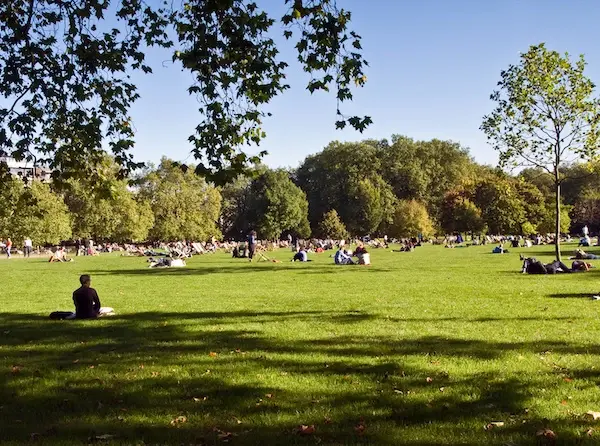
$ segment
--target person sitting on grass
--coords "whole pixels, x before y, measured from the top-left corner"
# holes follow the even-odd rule
[[[91,288],[91,279],[90,275],[85,274],[79,277],[81,287],[74,291],[73,296],[75,307],[74,319],[89,319],[96,318],[101,316],[114,314],[114,310],[109,307],[101,307],[101,305],[97,291],[93,288]]]
[[[60,262],[70,262],[73,260],[66,257],[66,252],[64,247],[57,247],[55,252],[53,253],[49,259],[49,263]]]
[[[568,258],[571,260],[595,260],[600,259],[600,256],[593,254],[586,253],[586,252],[581,249],[577,249],[572,257]]]
[[[308,262],[308,255],[306,249],[302,246],[295,255],[291,261],[294,262],[298,261],[301,262]]]
[[[79,280],[81,285],[78,289],[73,292],[73,300],[75,307],[75,312],[61,311],[54,312],[50,314],[50,319],[94,319],[103,316],[115,315],[113,308],[107,307],[101,307],[101,305],[98,294],[94,288],[91,288],[91,276],[86,274],[80,276]]]
[[[508,253],[509,251],[505,249],[504,249],[502,244],[499,244],[498,246],[493,249],[492,253],[495,254],[501,254]]]
[[[346,251],[341,249],[338,249],[338,250],[334,256],[334,260],[335,264],[340,265],[350,265],[354,264],[352,258],[348,255]]]

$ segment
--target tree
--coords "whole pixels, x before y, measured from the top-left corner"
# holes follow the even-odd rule
[[[443,141],[435,139],[430,141],[416,141],[408,137],[393,135],[392,144],[387,146],[380,145],[381,173],[386,182],[391,186],[396,196],[401,199],[414,199],[427,205],[429,213],[439,218],[440,206],[445,194],[451,190],[456,188],[473,177],[473,169],[474,163],[470,156],[468,151],[456,143],[449,141]]]
[[[522,224],[526,221],[524,204],[517,191],[513,183],[508,178],[490,177],[482,180],[476,184],[473,196],[473,202],[481,211],[481,216],[491,234],[516,234],[520,233]]]
[[[332,209],[336,209],[351,234],[366,234],[376,231],[382,224],[390,220],[394,210],[395,197],[390,186],[380,175],[381,163],[378,149],[368,142],[350,143],[332,142],[320,153],[307,157],[297,172],[297,183],[306,194],[309,202],[309,218],[312,228],[316,230],[324,214]]]
[[[158,168],[150,173],[141,181],[140,190],[140,197],[149,203],[154,215],[154,225],[150,231],[150,237],[154,240],[168,241],[185,240],[206,240],[214,236],[220,237],[220,232],[217,225],[221,207],[221,195],[215,187],[210,185],[201,177],[197,175],[191,170],[184,171],[171,161],[163,158]]]
[[[260,237],[273,240],[279,238],[284,231],[291,231],[301,238],[310,236],[310,226],[308,220],[308,204],[305,193],[291,181],[288,173],[283,170],[268,170],[252,181],[248,214],[249,229],[254,228],[258,233]]]
[[[324,214],[323,218],[318,227],[318,236],[325,239],[342,240],[348,238],[348,233],[344,224],[340,218],[336,210],[334,209]]]
[[[116,161],[125,171],[139,167],[130,154],[134,134],[129,109],[139,95],[129,76],[134,71],[152,72],[144,57],[148,47],[169,48],[174,64],[189,72],[194,80],[187,91],[198,98],[200,122],[189,139],[198,163],[196,170],[222,181],[232,178],[265,155],[249,156],[240,148],[248,144],[259,144],[266,135],[262,127],[264,118],[271,115],[264,108],[275,97],[288,89],[285,72],[286,66],[270,33],[281,25],[251,0],[194,0],[157,7],[141,0],[12,0],[0,2],[0,51],[0,95],[8,99],[0,109],[0,146],[17,158],[32,157],[34,152],[42,154],[41,162],[49,165],[59,173],[66,169],[83,177],[96,175],[92,165],[103,156],[103,142],[107,141]],[[286,39],[296,38],[297,60],[310,77],[306,88],[311,92],[335,88],[338,103],[336,128],[344,128],[347,124],[362,132],[371,122],[369,117],[343,116],[339,104],[353,98],[351,87],[364,85],[366,63],[361,54],[361,37],[349,28],[351,13],[338,8],[333,0],[284,0],[289,7],[281,22]]]
[[[127,181],[118,178],[119,168],[116,162],[109,156],[105,155],[95,163],[96,176],[88,178],[72,178],[66,181],[59,181],[53,182],[53,186],[63,192],[65,201],[73,217],[73,235],[78,238],[86,238],[90,237],[97,240],[108,240],[116,242],[146,241],[149,231],[155,221],[149,205],[130,189]]]
[[[221,231],[225,237],[239,240],[245,236],[248,232],[250,227],[248,220],[248,215],[251,198],[251,188],[252,178],[249,176],[241,176],[221,188],[222,202],[221,214],[219,219],[219,223]]]
[[[13,229],[12,233],[14,238],[18,240],[23,240],[27,237],[31,238],[34,243],[41,245],[56,245],[71,238],[71,217],[62,197],[51,190],[49,185],[38,181],[33,181],[28,189],[24,189],[17,204],[12,223]]]
[[[573,207],[571,213],[573,217],[573,221],[574,227],[577,227],[578,233],[585,225],[589,226],[590,231],[597,232],[600,230],[600,191],[596,189],[586,189],[580,196]]]
[[[441,208],[441,225],[443,230],[448,234],[458,232],[469,232],[474,233],[483,231],[485,224],[482,218],[481,211],[468,197],[467,193],[463,191],[451,191],[445,195]]]
[[[24,187],[24,183],[20,180],[12,176],[5,165],[0,164],[0,239],[4,239],[8,237],[15,237],[12,233],[13,227],[12,223],[14,214],[17,209],[17,204],[23,192]]]
[[[593,97],[595,86],[584,74],[586,64],[583,55],[573,64],[567,54],[561,56],[558,52],[547,50],[544,44],[530,47],[527,53],[521,55],[521,62],[502,72],[498,90],[490,97],[498,104],[493,112],[485,117],[481,127],[494,147],[499,152],[502,165],[521,165],[543,169],[553,176],[555,203],[555,233],[561,233],[561,185],[564,180],[560,169],[575,158],[590,160],[597,155],[600,130],[600,101]],[[561,258],[560,243],[557,239],[555,252],[557,259]]]
[[[433,225],[429,217],[426,207],[415,200],[400,200],[397,205],[392,224],[390,228],[390,236],[402,238],[415,237],[420,234],[427,236],[433,234]]]
[[[548,234],[555,233],[556,229],[555,223],[557,221],[555,212],[556,212],[555,206],[551,206],[546,209],[546,213],[544,217],[537,227],[538,233],[544,234]],[[557,234],[557,238],[562,233],[568,233],[570,228],[571,223],[570,214],[571,206],[565,205],[561,207],[560,223],[561,225]]]

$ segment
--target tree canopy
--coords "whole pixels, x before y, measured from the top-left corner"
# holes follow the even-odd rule
[[[0,92],[8,100],[0,108],[0,148],[18,159],[38,157],[59,175],[66,171],[86,177],[95,175],[93,164],[102,158],[105,140],[123,174],[137,167],[130,150],[135,141],[130,108],[140,95],[130,75],[135,72],[152,73],[146,58],[148,47],[168,48],[174,65],[190,73],[193,79],[187,90],[199,100],[198,126],[190,131],[189,141],[197,161],[196,170],[217,181],[231,179],[265,154],[247,155],[246,146],[259,144],[265,136],[263,122],[270,114],[266,107],[272,99],[289,88],[285,75],[288,64],[281,58],[271,32],[280,26],[286,39],[294,39],[299,64],[310,76],[306,87],[310,92],[333,89],[338,103],[336,127],[343,128],[348,125],[362,132],[371,122],[371,117],[344,116],[339,104],[353,98],[352,88],[366,83],[364,70],[367,64],[362,55],[361,37],[350,28],[351,12],[338,8],[334,0],[281,0],[289,7],[283,17],[277,18],[250,0],[190,0],[179,3],[163,2],[161,7],[138,0],[12,0],[0,4]]]

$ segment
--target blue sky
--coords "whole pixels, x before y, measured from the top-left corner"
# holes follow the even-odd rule
[[[353,12],[353,27],[363,38],[364,55],[371,65],[367,70],[368,82],[364,88],[356,90],[354,102],[345,104],[342,110],[345,114],[370,115],[375,123],[363,134],[350,130],[334,130],[336,103],[334,94],[320,93],[311,96],[305,89],[307,78],[295,61],[294,48],[281,37],[282,57],[289,63],[288,80],[292,88],[272,102],[266,109],[274,114],[264,125],[268,136],[260,147],[270,152],[264,162],[273,167],[296,167],[307,155],[318,152],[333,140],[351,141],[366,138],[388,138],[395,133],[419,139],[444,139],[456,141],[469,148],[475,159],[481,163],[494,164],[498,160],[479,129],[483,115],[493,109],[489,97],[499,79],[501,70],[518,61],[520,52],[525,52],[530,45],[545,42],[549,48],[574,55],[585,54],[588,65],[587,75],[600,85],[600,25],[600,0],[338,0],[338,5]],[[137,160],[157,162],[163,154],[175,160],[192,160],[187,139],[199,121],[196,100],[185,92],[190,80],[189,75],[172,65],[164,67],[161,62],[170,58],[168,53],[152,50],[148,57],[155,71],[154,75],[136,78],[142,96],[131,111],[137,135],[134,153]],[[260,0],[258,4],[281,16],[284,0]]]

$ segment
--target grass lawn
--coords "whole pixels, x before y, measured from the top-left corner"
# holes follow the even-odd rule
[[[535,435],[542,428],[553,430],[557,444],[600,444],[600,422],[585,418],[586,411],[600,411],[600,303],[588,297],[600,291],[600,269],[586,274],[550,276],[521,276],[517,249],[506,255],[490,255],[493,246],[456,249],[428,246],[406,254],[373,249],[371,267],[335,266],[328,254],[312,255],[313,263],[292,265],[287,249],[273,255],[285,262],[253,264],[224,255],[200,256],[189,261],[186,269],[148,270],[144,259],[110,256],[78,258],[71,264],[49,264],[40,259],[0,261],[0,443],[85,444],[91,436],[111,435],[110,444],[258,444],[497,445],[526,445],[548,440]],[[89,273],[104,305],[114,307],[119,315],[95,321],[51,321],[46,317],[51,311],[72,309],[71,294],[81,273]],[[551,247],[519,250],[550,261]],[[299,425],[316,426],[303,435],[294,431]],[[486,430],[491,422],[505,423]]]

